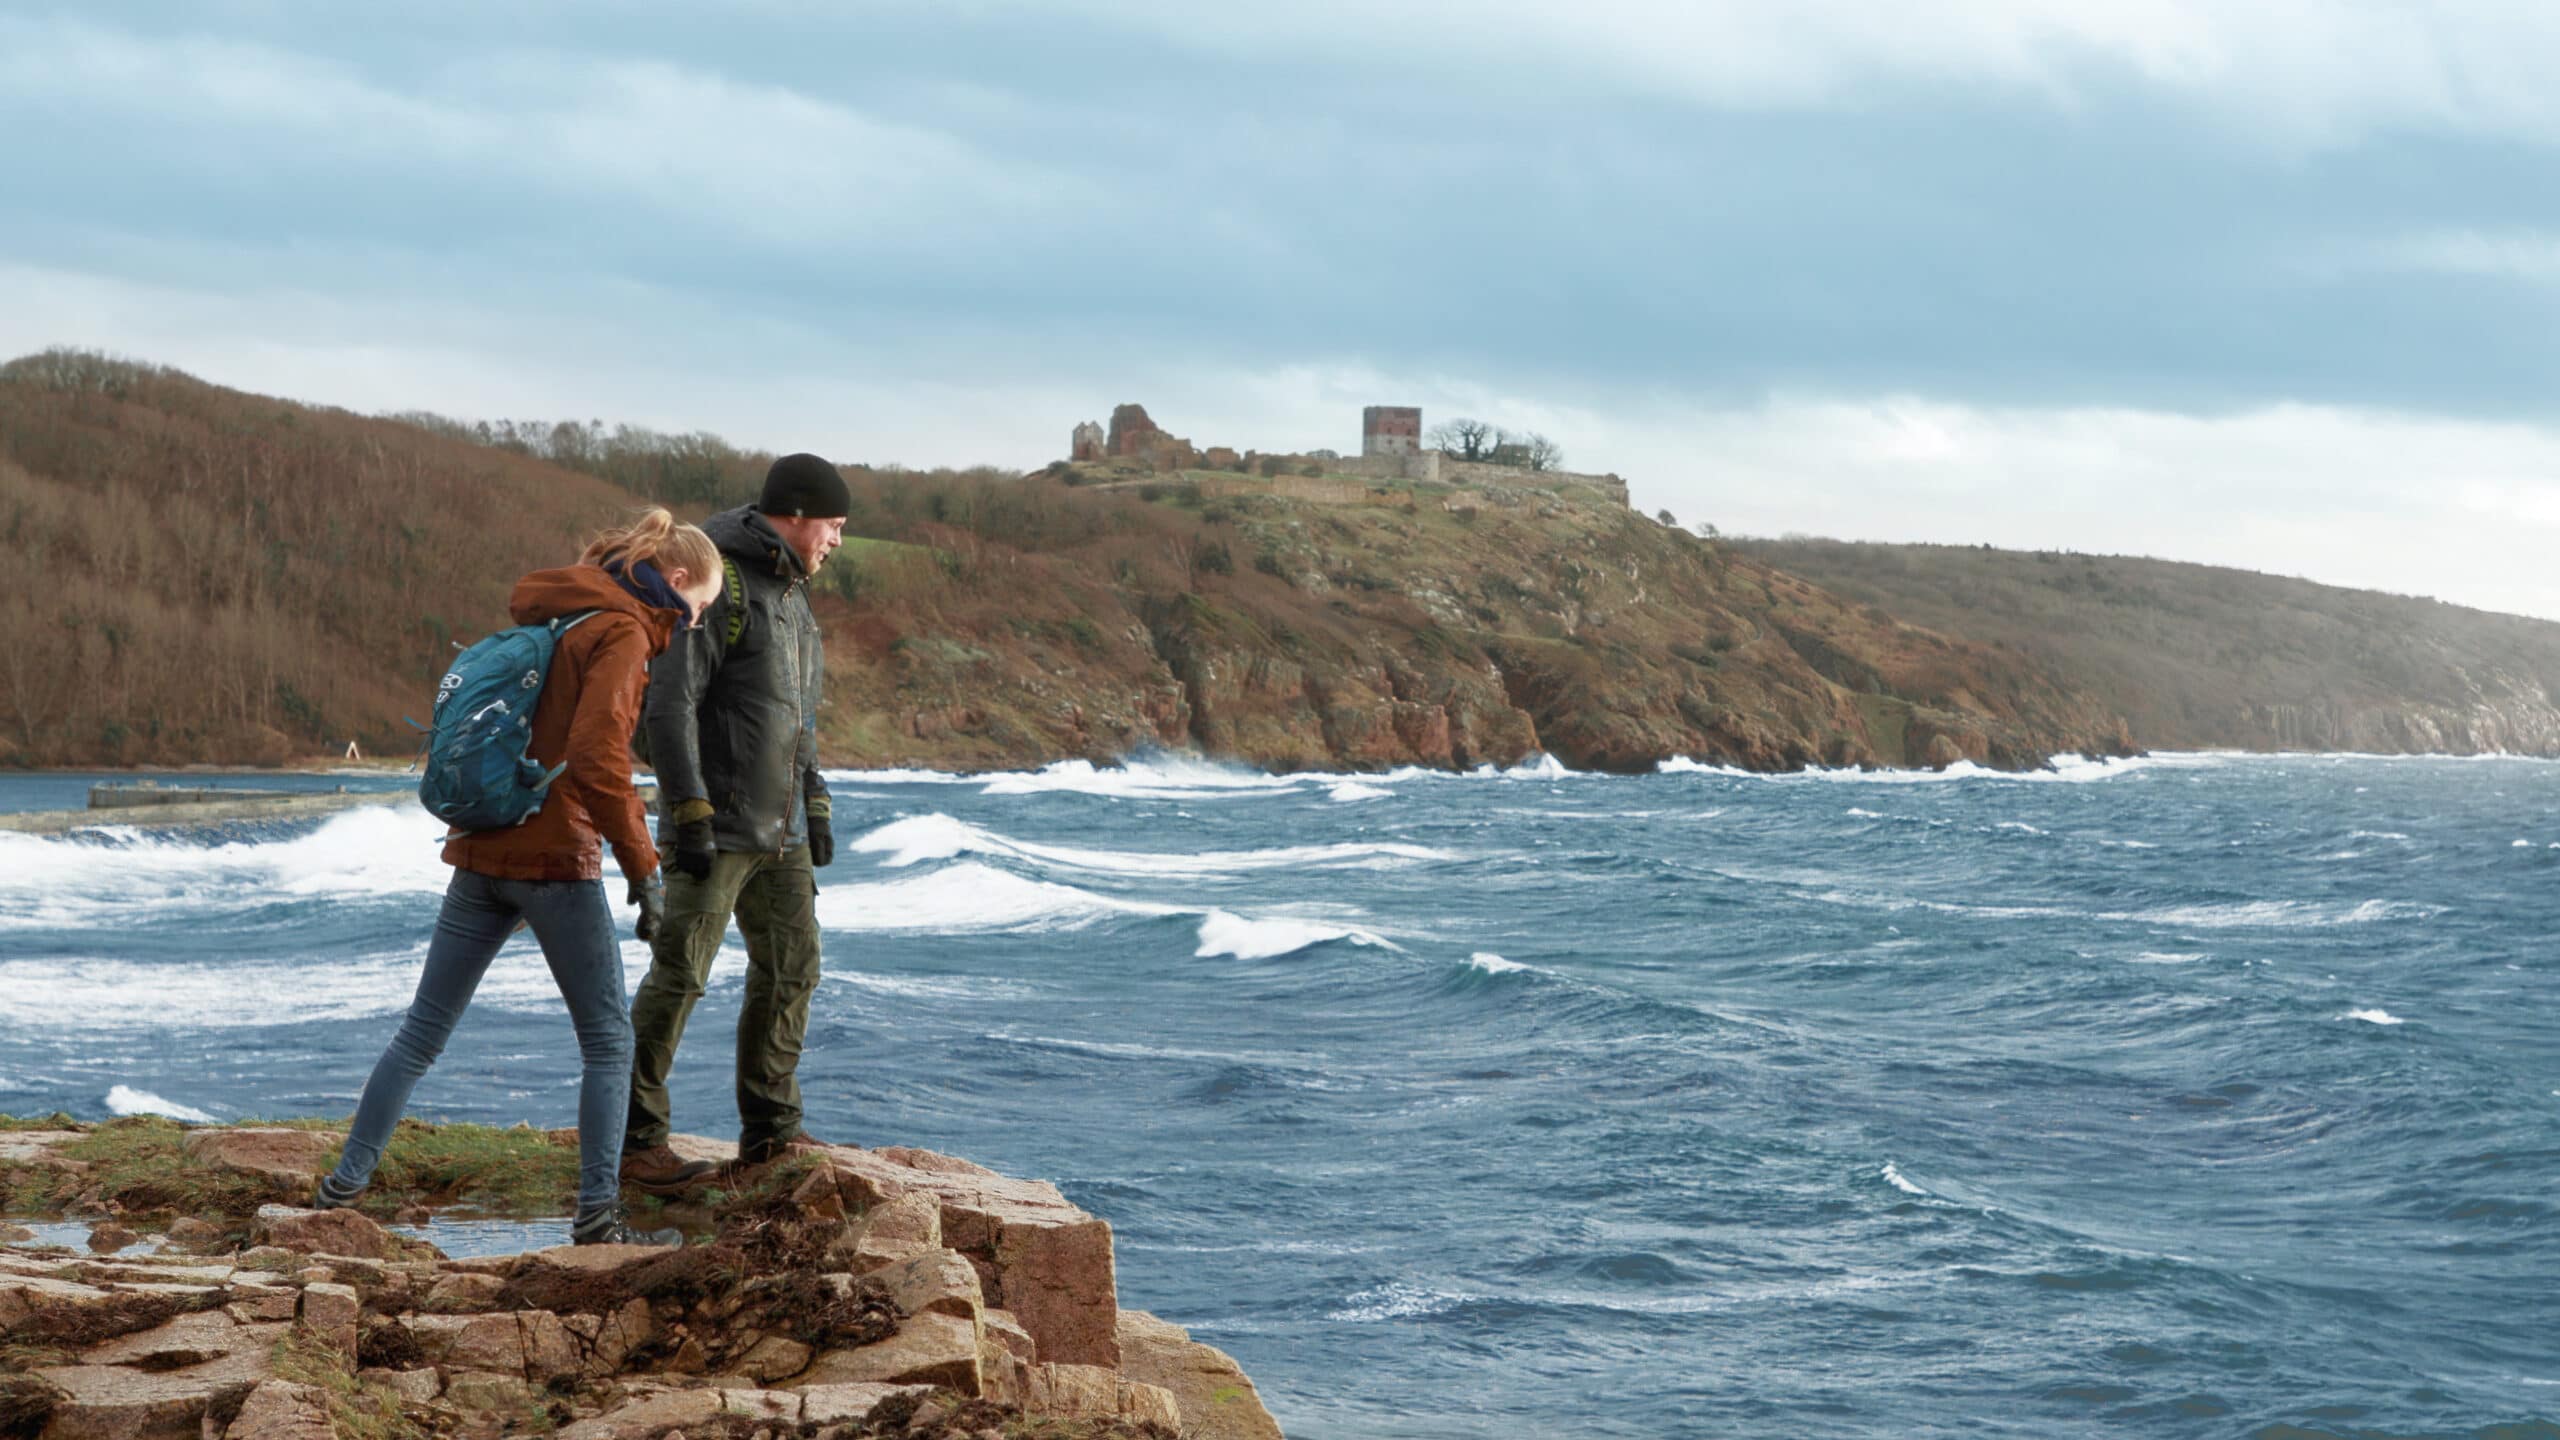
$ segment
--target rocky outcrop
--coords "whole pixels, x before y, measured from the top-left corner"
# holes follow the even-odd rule
[[[497,1257],[450,1260],[352,1210],[316,1212],[269,1205],[247,1226],[248,1246],[214,1256],[90,1257],[66,1250],[0,1249],[0,1435],[54,1440],[321,1440],[349,1414],[400,1415],[438,1433],[485,1436],[532,1426],[578,1440],[665,1436],[672,1430],[770,1429],[772,1436],[967,1435],[1029,1422],[1047,1436],[1278,1437],[1279,1430],[1232,1359],[1152,1317],[1117,1308],[1111,1229],[1050,1187],[924,1150],[832,1147],[736,1178],[717,1232],[683,1248],[570,1247]],[[266,1141],[225,1142],[208,1130],[184,1146],[190,1161],[227,1165]],[[727,1161],[729,1146],[677,1136],[680,1152]]]

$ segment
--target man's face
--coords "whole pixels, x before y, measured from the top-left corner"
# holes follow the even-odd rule
[[[846,518],[769,517],[768,520],[800,559],[807,573],[815,575],[826,559],[841,543]]]

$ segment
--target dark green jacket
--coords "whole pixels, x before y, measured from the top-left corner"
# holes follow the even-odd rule
[[[687,801],[707,801],[712,807],[716,846],[723,851],[775,854],[806,842],[806,807],[826,794],[817,766],[816,721],[824,666],[820,633],[807,596],[807,576],[798,557],[757,510],[745,506],[713,516],[702,527],[722,553],[729,572],[722,594],[696,628],[681,633],[652,667],[642,722],[660,788],[659,831],[671,840],[675,814]]]

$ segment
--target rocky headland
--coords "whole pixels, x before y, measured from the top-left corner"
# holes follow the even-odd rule
[[[1766,770],[1820,764],[2037,766],[2059,752],[2120,753],[2133,743],[2117,714],[2026,657],[1860,606],[1588,486],[1180,469],[1064,465],[1028,474],[849,469],[856,513],[813,592],[829,651],[821,755],[829,766],[1007,770],[1165,749],[1285,771],[1509,765],[1542,751],[1576,768],[1630,771],[1676,756]],[[275,764],[414,749],[410,727],[455,646],[502,624],[514,578],[574,553],[583,536],[645,499],[695,515],[754,494],[762,459],[712,444],[650,436],[545,460],[512,431],[362,416],[242,393],[148,365],[55,351],[0,366],[0,501],[31,572],[1,594],[0,766]],[[164,517],[144,535],[100,518],[136,512]]]
[[[683,1249],[596,1246],[453,1259],[398,1231],[446,1202],[540,1193],[559,1179],[574,1136],[406,1126],[366,1206],[377,1213],[299,1209],[339,1139],[310,1125],[182,1130],[160,1120],[0,1130],[0,1211],[86,1224],[86,1249],[35,1244],[36,1232],[0,1220],[0,1396],[0,1440],[395,1440],[546,1432],[570,1440],[862,1440],[866,1437],[1277,1440],[1280,1430],[1233,1359],[1160,1318],[1118,1307],[1111,1228],[1042,1182],[1014,1178],[926,1150],[829,1147],[725,1178]],[[687,1155],[728,1163],[735,1152],[719,1142],[677,1137]]]

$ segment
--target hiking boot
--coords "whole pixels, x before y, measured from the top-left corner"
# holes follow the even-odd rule
[[[625,1245],[667,1247],[681,1247],[685,1241],[682,1231],[672,1227],[653,1230],[638,1229],[628,1224],[623,1211],[618,1206],[578,1221],[572,1228],[573,1245]]]
[[[624,1152],[620,1162],[619,1179],[623,1187],[654,1195],[680,1194],[708,1183],[716,1177],[718,1167],[711,1162],[686,1160],[664,1142],[644,1150]]]
[[[809,1134],[804,1129],[785,1136],[741,1144],[736,1165],[742,1169],[759,1167],[793,1154],[817,1152],[826,1148],[827,1143]]]
[[[321,1211],[353,1208],[363,1193],[363,1186],[350,1190],[341,1190],[332,1175],[322,1177],[318,1183],[310,1208]]]

